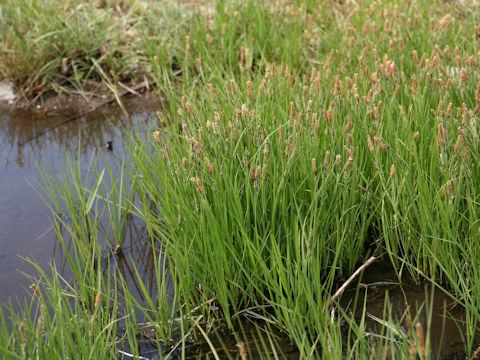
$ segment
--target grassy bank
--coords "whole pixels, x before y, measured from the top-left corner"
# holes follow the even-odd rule
[[[7,2],[2,7],[2,16],[10,22],[0,53],[0,74],[23,84],[26,94],[49,88],[69,91],[73,86],[87,92],[87,83],[93,80],[115,91],[123,82],[147,79],[167,96],[169,109],[159,113],[160,124],[145,141],[134,135],[128,140],[130,162],[123,165],[123,176],[117,180],[109,171],[91,170],[92,177],[84,179],[73,163],[64,182],[57,182],[48,174],[44,175],[59,238],[72,238],[76,254],[69,261],[77,281],[69,289],[72,301],[65,300],[58,272],[42,276],[39,315],[11,315],[15,334],[9,337],[5,319],[0,348],[6,354],[47,354],[63,342],[95,358],[102,350],[114,354],[117,348],[138,352],[138,336],[143,326],[154,331],[156,345],[166,353],[176,347],[182,356],[188,337],[209,339],[209,329],[222,322],[234,330],[239,319],[258,317],[289,336],[303,358],[370,358],[390,355],[430,357],[431,351],[427,320],[425,341],[417,323],[420,315],[412,313],[403,333],[397,320],[385,318],[383,334],[373,334],[337,305],[336,289],[373,255],[391,262],[399,276],[408,273],[416,279],[427,279],[450,293],[466,313],[464,350],[469,357],[479,345],[475,339],[480,319],[479,202],[480,198],[479,141],[480,77],[478,71],[479,9],[476,4],[423,1],[346,2],[262,3],[243,1],[159,6],[148,2],[83,2],[73,11],[28,1],[16,10]],[[112,275],[114,265],[101,263],[105,237],[109,248],[121,244],[122,223],[131,215],[145,221],[153,247],[159,249],[155,261],[157,293],[151,294],[136,271],[146,301],[140,304],[119,274]],[[15,12],[31,17],[38,26],[22,29]],[[107,216],[114,235],[100,230],[100,217]],[[94,341],[92,347],[78,342],[89,334]],[[166,290],[165,279],[173,281],[173,294]],[[71,324],[82,324],[77,332],[70,330]],[[26,71],[21,64],[38,64]],[[117,320],[122,319],[122,331],[116,328]],[[219,356],[212,345],[211,357]],[[148,320],[141,325],[138,314]],[[96,299],[109,299],[100,306]],[[346,322],[350,332],[341,331]],[[67,15],[76,21],[61,20]],[[72,43],[72,30],[78,34]]]

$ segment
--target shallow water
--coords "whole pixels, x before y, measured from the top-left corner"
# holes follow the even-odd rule
[[[0,303],[5,303],[10,299],[20,298],[24,296],[30,283],[23,273],[33,274],[33,267],[21,257],[29,257],[45,269],[50,260],[55,258],[60,271],[65,264],[61,249],[50,226],[50,211],[36,191],[41,191],[41,180],[36,163],[45,161],[55,174],[62,173],[62,155],[80,150],[80,164],[85,171],[92,155],[100,149],[104,152],[106,161],[112,166],[123,152],[122,133],[136,127],[143,130],[145,123],[155,118],[155,112],[161,104],[157,97],[149,96],[138,98],[124,99],[129,118],[115,105],[108,105],[77,119],[72,119],[73,115],[85,111],[85,104],[72,100],[59,99],[48,103],[33,110],[10,110],[6,104],[0,107],[0,287]],[[130,221],[124,252],[136,253],[148,270],[148,252],[141,235],[143,231],[141,224]],[[126,267],[128,263],[119,265]]]
[[[377,319],[390,320],[392,324],[399,325],[402,332],[406,332],[409,317],[412,325],[418,321],[430,335],[432,358],[449,359],[462,359],[466,357],[463,339],[466,333],[464,324],[465,318],[465,310],[443,291],[426,282],[416,283],[408,276],[403,276],[400,283],[390,264],[376,262],[369,266],[341,297],[340,305],[359,322],[364,315],[367,328],[374,333],[381,333],[382,327]]]

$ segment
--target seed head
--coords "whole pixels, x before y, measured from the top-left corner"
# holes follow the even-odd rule
[[[458,127],[458,132],[459,130],[460,135],[462,138],[465,144],[467,143],[467,139],[465,134],[462,128],[460,127]]]
[[[367,189],[361,185],[359,184],[356,186],[363,192],[367,192]]]
[[[22,343],[25,344],[27,343],[27,338],[23,322],[22,321],[19,325],[19,331],[21,335]]]
[[[37,285],[36,284],[32,284],[28,287],[32,290],[35,297],[40,300],[42,298],[41,293]]]
[[[424,358],[426,353],[425,348],[425,343],[424,332],[422,324],[419,322],[417,322],[415,326],[415,329],[418,341],[420,346],[420,350],[418,355],[423,358],[423,356]]]
[[[348,133],[347,136],[347,140],[350,145],[353,145],[353,137],[351,133]]]
[[[302,113],[301,111],[297,113],[297,115],[296,119],[297,125],[300,125],[301,121]]]
[[[367,140],[369,151],[372,153],[374,153],[375,150],[371,139],[370,135],[367,135]]]
[[[455,82],[450,78],[448,78],[446,83],[445,86],[445,90],[449,91],[448,90],[450,89],[450,84],[451,86],[452,81]]]
[[[476,96],[475,96],[477,107],[479,103],[480,105],[480,82],[477,83],[476,92]]]
[[[389,149],[387,145],[380,140],[377,136],[374,136],[374,140],[380,147],[381,148],[386,151],[388,151],[388,149]]]
[[[156,142],[159,143],[163,143],[162,137],[161,136],[161,132],[159,131],[154,131],[153,134],[153,136]]]
[[[268,94],[269,93],[269,89],[268,86],[267,81],[266,79],[262,79],[262,87],[264,91],[264,92]],[[259,90],[259,95],[260,93],[260,88]]]
[[[98,291],[95,299],[94,306],[94,311],[96,312],[100,304],[102,296],[102,292],[100,291]]]
[[[316,77],[316,69],[314,68],[313,67],[311,72],[310,79],[310,83],[313,83]]]
[[[324,159],[324,163],[323,164],[325,168],[327,168],[329,164],[329,162],[330,152],[328,151],[326,151]]]
[[[468,79],[467,71],[463,68],[462,68],[459,73],[459,77],[461,82],[464,83],[466,83]]]
[[[438,128],[440,138],[445,141],[447,137],[446,131],[442,123],[439,123]]]
[[[171,156],[168,144],[163,144],[163,146],[167,157],[169,160]]]
[[[422,68],[423,68],[423,67],[425,63],[426,58],[425,60],[425,54],[422,54],[422,56],[420,60],[419,67]]]
[[[312,171],[315,172],[316,172],[317,168],[316,159],[314,158],[312,158],[311,167],[312,165]]]
[[[353,161],[353,157],[352,156],[348,156],[350,157],[348,158],[345,166],[345,170],[348,171]]]
[[[442,185],[441,191],[443,195],[451,196],[453,190],[452,187],[452,182],[449,180],[443,187]]]
[[[209,90],[210,96],[211,101],[213,102],[215,98],[214,95],[214,88],[212,84],[210,83],[206,84],[206,85]]]
[[[438,104],[436,112],[436,116],[439,116],[441,113],[442,103],[441,100]]]
[[[344,146],[344,148],[348,155],[351,157],[353,156],[353,150],[351,149],[346,146]]]
[[[306,113],[309,113],[311,109],[313,101],[310,99],[307,104]]]
[[[353,125],[351,120],[349,116],[347,114],[347,123],[344,129],[344,132],[347,133],[353,128]]]
[[[267,142],[264,147],[263,152],[264,155],[268,155],[269,151],[269,145]]]
[[[158,119],[160,120],[161,124],[166,124],[166,121],[165,116],[161,110],[156,110],[156,114]]]
[[[252,101],[254,98],[254,97],[251,90],[252,85],[252,81],[250,80],[248,80],[246,85],[247,89],[247,95]]]
[[[446,114],[445,113],[446,117],[450,117],[451,115],[452,107],[452,103],[449,103],[447,107]]]
[[[243,63],[245,62],[245,50],[244,46],[240,46],[240,62]]]
[[[213,165],[208,158],[209,157],[205,157],[204,160],[205,160],[205,164],[207,168],[210,173],[213,173]]]
[[[393,178],[395,174],[395,164],[392,164],[390,170],[390,178]]]
[[[196,188],[197,192],[201,193],[202,192],[201,181],[198,177],[194,177],[190,178],[190,181],[193,182]]]
[[[394,91],[393,96],[394,97],[396,97],[397,96],[400,89],[400,85],[397,85]]]
[[[188,58],[190,54],[190,37],[188,36],[186,36],[185,41],[185,57]]]
[[[251,171],[251,175],[253,180],[257,180],[260,176],[260,166],[258,165],[254,166],[253,166]]]
[[[290,102],[290,114],[291,116],[295,116],[295,107],[293,102]]]
[[[465,103],[463,103],[462,106],[462,124],[464,125],[466,124],[467,114],[467,108]]]
[[[181,128],[182,128],[182,132],[188,137],[191,137],[190,130],[189,132],[188,127],[186,123],[182,123]],[[165,142],[161,141],[162,144]]]
[[[412,56],[415,62],[418,62],[418,54],[417,50],[413,50],[412,52]]]
[[[365,75],[368,76],[370,74],[370,70],[368,66],[365,66],[363,70]]]
[[[326,113],[326,117],[328,122],[330,123],[328,124],[332,124],[333,119],[332,114],[332,113],[331,109],[328,109]]]
[[[457,157],[460,158],[462,157],[462,155],[460,151],[461,143],[462,143],[462,139],[461,135],[458,135],[456,142],[454,146],[454,151]]]
[[[247,107],[246,104],[242,104],[241,107],[241,112],[243,117],[247,117],[249,116],[249,112]]]
[[[317,113],[313,113],[312,116],[311,122],[311,126],[314,130],[317,126]]]
[[[289,139],[287,139],[285,153],[287,157],[290,155],[291,151],[291,140]]]

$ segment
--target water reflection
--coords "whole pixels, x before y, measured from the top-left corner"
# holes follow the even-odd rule
[[[407,276],[403,276],[401,284],[391,265],[379,262],[373,264],[366,270],[359,281],[354,283],[342,296],[340,303],[342,307],[352,314],[358,323],[365,314],[367,329],[375,334],[381,334],[385,329],[378,319],[387,320],[399,325],[402,332],[407,332],[409,318],[412,323],[415,316],[429,334],[432,353],[432,358],[440,358],[445,359],[466,358],[464,339],[466,333],[465,322],[465,310],[449,296],[429,283],[416,283]],[[480,341],[480,337],[476,340]]]
[[[34,111],[23,109],[12,110],[0,105],[0,194],[0,275],[0,303],[5,303],[10,298],[23,297],[28,284],[23,273],[32,273],[33,268],[20,257],[28,257],[45,268],[53,255],[60,269],[60,263],[66,269],[65,258],[51,228],[50,211],[36,192],[41,191],[42,182],[35,163],[46,163],[52,170],[53,175],[57,176],[64,172],[62,157],[70,153],[80,154],[79,163],[83,170],[87,169],[93,152],[104,149],[104,157],[100,157],[98,166],[103,167],[107,161],[113,168],[123,152],[122,131],[129,131],[134,127],[142,129],[145,123],[155,118],[155,112],[161,105],[160,99],[151,95],[144,97],[125,98],[125,107],[130,116],[126,117],[116,104],[107,105],[94,112],[78,117],[86,108],[85,103],[70,99],[52,99]],[[141,239],[141,225],[132,220],[126,231],[126,239]],[[148,254],[145,243],[131,241],[131,245],[126,247],[126,252]],[[150,261],[147,256],[139,259],[139,263]]]
[[[117,105],[113,104],[106,105],[93,112],[87,112],[92,105],[76,100],[56,99],[54,105],[44,105],[49,108],[45,111],[41,108],[36,110],[16,109],[10,109],[0,106],[0,152],[4,167],[8,168],[14,159],[16,166],[23,168],[31,158],[30,153],[39,155],[45,152],[50,153],[54,142],[63,151],[68,151],[79,148],[81,154],[85,155],[91,152],[98,142],[104,140],[104,146],[116,138],[116,132],[120,126],[125,126],[127,129],[133,125],[132,119],[124,115]],[[141,101],[130,99],[125,100],[127,112],[133,114],[140,114],[154,110],[159,103],[158,99],[151,97],[145,97]]]
[[[119,272],[128,285],[129,292],[142,304],[146,301],[138,277],[140,277],[148,293],[156,300],[155,295],[157,291],[155,272],[155,260],[161,256],[161,249],[158,249],[158,244],[152,244],[152,240],[149,238],[145,223],[133,216],[129,216],[126,220],[124,231],[117,248],[115,237],[105,218],[102,219],[101,224],[102,228],[100,232],[106,234],[100,241],[103,245],[104,251],[101,263],[105,274],[110,271]],[[57,269],[62,276],[67,278],[71,275],[67,258],[63,247],[56,238],[53,250],[53,256],[56,260]],[[68,251],[71,252],[74,246],[69,238],[69,234],[64,230],[61,233]],[[173,285],[168,276],[166,280],[170,282],[166,287],[170,289],[173,297]],[[121,287],[117,290],[122,291]]]

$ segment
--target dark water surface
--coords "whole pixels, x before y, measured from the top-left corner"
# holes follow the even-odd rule
[[[369,266],[342,296],[340,303],[343,308],[356,319],[358,324],[364,316],[368,331],[378,334],[385,330],[380,321],[385,320],[406,334],[409,320],[412,325],[419,321],[429,334],[433,359],[466,359],[464,339],[466,335],[465,320],[465,310],[443,291],[426,282],[416,283],[408,276],[403,276],[401,283],[391,265],[384,262],[376,262]],[[476,343],[480,342],[480,337],[476,337]]]
[[[125,108],[130,115],[128,119],[119,107],[113,104],[104,106],[84,116],[72,120],[73,115],[85,111],[85,104],[74,100],[59,99],[32,110],[17,109],[13,111],[5,105],[0,105],[0,303],[6,303],[9,299],[22,298],[26,293],[29,282],[23,273],[32,274],[35,270],[21,257],[28,257],[46,269],[49,261],[54,258],[60,270],[64,264],[64,257],[50,225],[50,211],[36,191],[41,191],[42,181],[37,168],[36,161],[40,163],[44,160],[56,175],[65,171],[62,167],[62,155],[80,150],[81,156],[79,162],[85,172],[92,155],[102,150],[108,163],[115,169],[117,158],[123,154],[121,132],[132,130],[134,126],[143,130],[145,122],[151,122],[155,117],[155,111],[162,105],[157,97],[149,96],[139,98],[125,99]],[[143,242],[132,242],[131,240],[145,239],[140,235],[144,232],[142,225],[132,221],[129,227],[124,251],[130,251],[141,258],[141,263],[149,261],[149,252]],[[120,265],[128,272],[128,263]]]

